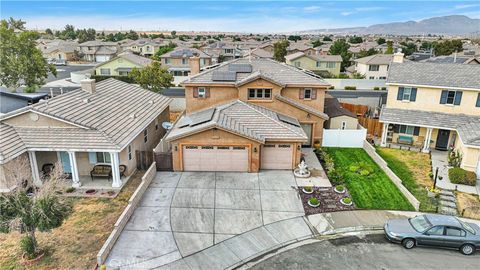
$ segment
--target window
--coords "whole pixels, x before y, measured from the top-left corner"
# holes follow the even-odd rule
[[[414,135],[415,128],[414,126],[400,125],[399,128],[399,133],[404,134],[410,135]]]
[[[172,61],[168,58],[164,58],[166,59],[164,60],[165,64],[170,64],[171,62]]]
[[[228,54],[233,54],[234,50],[232,49],[225,49],[225,53]]]
[[[108,75],[106,76],[110,75],[110,69],[105,68],[101,68],[100,71],[100,75]]]
[[[453,91],[448,91],[447,100],[446,99],[446,104],[451,104],[453,105],[455,97],[455,93],[457,92]]]
[[[127,71],[119,71],[119,76],[128,76],[129,72]]]
[[[186,71],[182,71],[174,70],[173,72],[172,70],[173,76],[188,76],[188,72]]]
[[[444,231],[444,227],[442,226],[436,226],[427,231],[428,235],[443,235]]]
[[[97,163],[111,163],[111,158],[109,153],[103,152],[97,152],[96,155]]]
[[[376,78],[374,76],[370,76],[370,77],[368,78],[372,80]]]
[[[379,65],[369,65],[369,71],[379,71]]]
[[[248,99],[267,99],[267,100],[271,99],[271,95],[272,95],[271,91],[273,90],[269,89],[248,89]]]
[[[480,92],[477,97],[476,106],[476,107],[480,107]]]
[[[205,98],[206,96],[206,91],[205,87],[198,87],[198,97],[201,98]]]
[[[410,101],[411,94],[412,88],[408,87],[405,87],[404,89],[403,96],[402,100],[405,101]]]
[[[460,105],[462,96],[462,91],[448,90],[443,90],[441,94],[440,104],[459,105]]]
[[[144,135],[144,142],[145,144],[148,140],[148,129],[145,129],[143,133]]]
[[[316,67],[321,67],[321,62],[317,61],[316,63]]]
[[[381,76],[380,75],[379,79],[385,80],[386,78],[387,77]]]
[[[206,63],[204,58],[200,59],[200,66],[204,66]]]
[[[346,128],[346,122],[344,121],[342,121],[341,128],[343,130],[347,129]]]
[[[336,63],[334,62],[327,62],[326,67],[329,68],[335,68],[336,67]]]
[[[407,87],[399,87],[398,89],[397,96],[397,100],[403,101],[407,101],[414,102],[416,101],[417,92],[417,88]]]
[[[312,95],[312,89],[304,89],[304,99],[311,99]]]
[[[132,147],[130,144],[128,147],[128,160],[132,160]]]
[[[152,51],[151,50],[150,46],[146,46],[146,51],[148,52]]]
[[[445,235],[449,236],[458,237],[465,237],[466,235],[465,231],[462,230],[458,228],[451,227],[447,227],[445,233]]]
[[[187,65],[188,63],[188,59],[182,59],[182,63],[183,65]]]

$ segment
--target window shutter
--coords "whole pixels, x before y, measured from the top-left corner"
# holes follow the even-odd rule
[[[399,87],[398,89],[397,100],[401,100],[403,99],[404,87]]]
[[[198,98],[198,88],[196,87],[194,88],[193,89],[193,96],[194,98]]]
[[[416,101],[417,89],[418,88],[412,88],[411,90],[410,101],[414,101],[412,102]]]
[[[205,97],[208,98],[210,97],[210,89],[209,88],[205,88]]]
[[[462,95],[462,91],[456,91],[454,103],[454,105],[460,105],[461,103]]]
[[[304,89],[300,89],[299,92],[299,99],[304,99]]]
[[[448,91],[446,90],[442,90],[441,95],[440,104],[446,104],[448,93]]]
[[[314,100],[317,98],[317,90],[315,89],[313,89],[311,93],[311,99]]]
[[[480,92],[477,97],[476,106],[476,107],[480,107]]]
[[[96,152],[88,152],[89,162],[91,164],[96,164],[97,162]]]
[[[413,134],[414,136],[418,136],[419,135],[420,127],[414,127],[414,131]]]

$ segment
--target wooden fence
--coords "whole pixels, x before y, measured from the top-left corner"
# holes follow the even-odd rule
[[[153,162],[154,160],[153,151],[142,151],[136,150],[136,154],[137,168],[139,170],[147,170]]]
[[[356,115],[360,117],[364,117],[367,113],[369,109],[369,107],[365,105],[352,104],[348,103],[340,103],[341,106],[346,109],[352,112]]]
[[[379,123],[379,119],[369,118],[362,117],[358,117],[359,124],[363,126],[363,127],[367,129],[367,134],[371,136],[377,137],[381,137],[381,136],[383,125],[380,121]]]

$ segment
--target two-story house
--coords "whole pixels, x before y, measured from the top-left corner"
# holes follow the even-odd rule
[[[381,110],[380,121],[384,123],[381,145],[385,146],[389,143],[405,143],[422,148],[424,152],[429,152],[433,148],[439,150],[456,149],[463,155],[461,167],[467,170],[480,172],[480,65],[466,65],[410,62],[400,63],[401,59],[395,58],[390,67],[387,83],[388,87],[388,96],[386,106]]]
[[[340,55],[319,55],[313,54],[309,55],[303,52],[298,52],[285,56],[286,64],[313,71],[320,74],[327,75],[332,75],[337,76],[340,74],[340,70],[342,59]]]
[[[141,39],[135,40],[125,43],[121,45],[122,49],[122,50],[126,51],[128,50],[136,53],[142,56],[146,57],[150,57],[154,55],[156,51],[158,51],[159,47],[163,45],[161,43],[149,38],[143,38]]]
[[[205,53],[200,50],[193,48],[178,48],[170,52],[166,53],[161,56],[161,64],[167,67],[169,71],[174,77],[174,84],[177,85],[186,79],[190,75],[191,71],[190,58],[195,55],[199,57],[199,64],[201,68],[211,65],[212,61],[211,56]]]
[[[83,54],[84,60],[92,62],[104,62],[109,60],[115,56],[119,50],[119,45],[115,42],[106,42],[95,40],[93,41],[89,41],[79,44],[79,53]]]
[[[368,57],[359,58],[354,60],[355,64],[347,69],[348,73],[357,73],[363,75],[367,79],[386,79],[388,74],[389,66],[392,59],[393,55],[389,54],[375,54],[377,55],[366,56]]]
[[[98,64],[95,68],[95,75],[100,76],[128,76],[132,69],[135,68],[140,69],[145,67],[150,64],[153,60],[149,58],[143,57],[135,54],[130,51],[125,52],[120,54],[116,57],[105,62]]]
[[[164,139],[172,144],[173,167],[174,171],[237,171],[256,172],[262,169],[292,169],[299,163],[302,145],[312,145],[314,141],[322,141],[323,126],[328,117],[324,112],[324,104],[325,92],[329,84],[294,67],[268,59],[235,59],[193,76],[181,84],[185,87],[186,110]],[[190,63],[195,64],[198,58],[193,57]]]

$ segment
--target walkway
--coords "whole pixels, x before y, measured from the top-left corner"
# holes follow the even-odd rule
[[[438,167],[439,169],[438,175],[442,177],[443,180],[437,179],[437,187],[448,190],[457,190],[463,192],[474,194],[480,194],[480,188],[476,189],[478,187],[459,184],[454,184],[450,182],[448,175],[448,153],[444,151],[432,150],[431,152],[432,166],[432,170],[435,175],[436,168]],[[480,181],[477,181],[477,182],[480,187]]]
[[[313,151],[313,148],[302,148],[302,154],[305,158],[305,162],[307,165],[311,173],[311,177],[307,178],[302,178],[296,177],[296,181],[298,186],[304,186],[327,187],[332,187],[332,186],[316,155]]]

